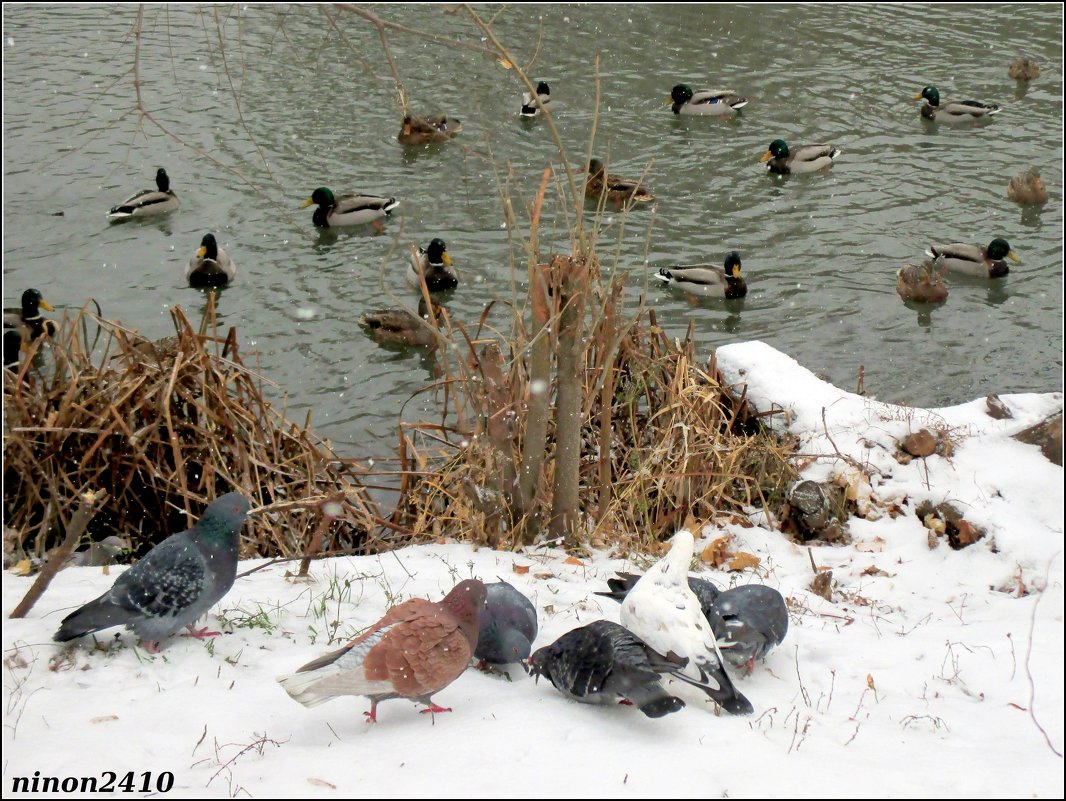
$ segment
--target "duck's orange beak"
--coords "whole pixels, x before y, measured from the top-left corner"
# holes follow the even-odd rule
[[[772,152],[768,151],[760,158],[760,162],[767,162],[773,158]]]
[[[312,198],[308,198],[300,207],[302,209],[306,208],[314,204],[314,202]]]
[[[47,311],[54,311],[54,307],[49,303],[42,298],[39,301],[39,307]]]

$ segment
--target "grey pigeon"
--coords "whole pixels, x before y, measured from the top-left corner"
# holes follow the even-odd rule
[[[783,596],[775,589],[762,585],[748,585],[721,591],[710,581],[689,577],[688,582],[713,630],[725,661],[733,667],[746,667],[748,675],[753,671],[755,659],[764,658],[769,650],[783,641],[788,628],[788,613]],[[621,602],[642,576],[620,572],[607,582],[611,591],[594,593]]]
[[[640,575],[624,572],[617,572],[616,577],[607,580],[610,590],[609,592],[596,592],[595,594],[610,598],[621,604],[628,593],[640,579]],[[701,608],[705,610],[711,606],[719,595],[720,591],[712,582],[698,578],[688,577],[688,583],[690,588],[700,602]]]
[[[474,653],[475,658],[490,664],[505,664],[523,662],[530,656],[532,643],[538,634],[537,616],[535,608],[528,598],[507,582],[501,580],[495,583],[486,584],[487,595],[486,604],[480,614],[480,633]]]
[[[753,710],[751,703],[735,687],[723,668],[723,658],[712,630],[697,598],[688,585],[687,572],[694,550],[694,538],[690,531],[682,528],[672,539],[670,551],[643,576],[627,595],[622,605],[620,616],[621,623],[660,653],[688,658],[688,666],[677,674],[677,678],[699,688],[730,714],[750,714]]]
[[[753,671],[755,659],[764,658],[769,650],[782,642],[787,632],[789,621],[787,607],[781,593],[768,586],[753,584],[733,588],[720,594],[714,604],[704,610],[726,661],[734,667],[746,667],[748,675]]]
[[[652,650],[638,637],[620,625],[604,620],[600,620],[569,632],[550,645],[537,650],[530,659],[531,675],[544,676],[561,692],[569,698],[578,702],[603,705],[615,703],[619,698],[629,701],[649,717],[657,718],[684,708],[684,702],[668,693],[661,684],[661,673],[675,673],[686,664],[687,660],[672,661]]]
[[[192,624],[228,592],[235,580],[238,555],[239,533],[249,508],[249,501],[237,492],[231,492],[215,500],[192,528],[170,536],[120,576],[108,591],[66,617],[53,637],[56,642],[65,642],[89,633],[123,624],[145,642],[148,652],[157,653],[159,641],[185,627],[191,635],[200,638],[219,634],[205,629],[195,630]]]

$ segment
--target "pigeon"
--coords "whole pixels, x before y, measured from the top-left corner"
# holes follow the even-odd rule
[[[778,590],[762,585],[746,585],[723,591],[707,580],[689,577],[688,582],[710,624],[725,661],[732,667],[744,667],[749,675],[753,671],[755,659],[764,658],[769,650],[783,641],[788,628],[788,614],[784,599]],[[611,591],[594,593],[621,602],[641,577],[635,574],[621,572],[607,582]]]
[[[617,572],[616,577],[607,580],[610,590],[609,592],[596,592],[595,594],[610,598],[622,604],[628,593],[640,579],[640,575],[624,572]],[[705,614],[707,609],[714,604],[721,591],[710,581],[698,578],[688,577],[688,585],[696,596]]]
[[[751,703],[737,691],[723,668],[723,661],[710,625],[687,581],[687,570],[693,554],[694,538],[690,531],[682,529],[673,538],[670,551],[641,578],[627,595],[622,605],[620,617],[621,623],[659,653],[689,659],[687,666],[676,674],[676,678],[698,687],[731,714],[750,714],[753,710]]]
[[[480,612],[485,603],[486,587],[481,581],[470,579],[459,583],[440,602],[412,599],[393,607],[378,621],[343,647],[304,665],[293,674],[281,676],[277,680],[292,698],[310,708],[342,695],[360,695],[370,697],[372,707],[365,714],[369,723],[377,722],[376,709],[380,701],[403,697],[423,703],[427,708],[420,711],[434,713],[452,711],[434,704],[430,696],[446,687],[461,675],[468,665],[478,638]]]
[[[769,650],[782,642],[787,632],[789,621],[787,607],[781,593],[768,586],[752,584],[733,588],[721,593],[714,604],[703,609],[708,619],[726,661],[733,667],[745,667],[748,674],[752,673],[756,659],[764,658]]]
[[[217,499],[208,506],[200,520],[191,528],[168,537],[119,577],[108,591],[66,617],[53,637],[56,642],[66,642],[89,633],[123,624],[140,638],[150,653],[158,653],[158,642],[185,627],[190,635],[201,639],[220,634],[206,629],[195,629],[192,624],[228,592],[235,580],[238,557],[239,533],[249,509],[249,501],[238,492],[231,492]]]
[[[537,614],[535,608],[528,598],[507,582],[502,580],[486,585],[486,604],[480,614],[480,632],[474,652],[474,657],[486,663],[498,665],[523,662],[530,656],[532,643],[538,634]]]
[[[556,688],[570,699],[583,703],[607,705],[620,698],[635,705],[648,717],[657,718],[685,707],[683,700],[669,694],[661,684],[660,674],[675,673],[687,664],[687,660],[672,661],[651,649],[638,637],[620,625],[606,620],[600,620],[568,632],[550,645],[537,650],[529,660],[531,676],[545,676]]]

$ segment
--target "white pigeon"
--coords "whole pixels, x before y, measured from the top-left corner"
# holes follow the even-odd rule
[[[749,714],[754,711],[751,702],[737,691],[723,668],[723,661],[711,627],[688,583],[688,571],[694,548],[694,538],[690,531],[682,528],[672,539],[670,551],[641,578],[627,595],[621,609],[620,618],[621,624],[642,639],[649,647],[662,654],[688,658],[688,666],[674,676],[699,688],[731,714]]]

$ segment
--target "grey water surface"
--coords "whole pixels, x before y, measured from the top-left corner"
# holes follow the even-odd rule
[[[990,393],[1062,390],[1063,344],[1063,11],[1060,5],[607,5],[506,7],[493,30],[531,77],[551,83],[553,117],[575,170],[584,165],[595,112],[597,56],[601,94],[595,151],[615,173],[645,179],[657,196],[655,207],[601,215],[600,253],[606,266],[627,274],[630,303],[643,291],[667,331],[681,337],[691,320],[704,351],[729,342],[762,339],[841,387],[854,390],[861,365],[867,390],[881,400],[927,406],[951,405]],[[394,81],[375,28],[365,18],[333,6],[4,5],[3,14],[3,296],[8,307],[31,285],[61,309],[75,310],[92,296],[110,317],[154,337],[174,333],[168,308],[180,304],[198,321],[206,296],[183,285],[184,266],[206,232],[213,231],[239,267],[238,280],[219,297],[220,323],[237,327],[247,353],[258,350],[261,370],[287,393],[289,416],[302,421],[310,408],[315,429],[347,456],[388,455],[395,442],[398,411],[409,421],[439,416],[436,399],[417,390],[433,380],[433,360],[420,352],[382,349],[355,324],[362,310],[418,300],[403,278],[409,244],[444,238],[462,279],[447,301],[452,316],[473,327],[491,299],[524,299],[525,252],[506,229],[499,186],[511,192],[520,235],[528,232],[527,208],[545,167],[562,163],[544,120],[519,120],[521,86],[513,72],[476,49],[491,45],[455,7],[375,5],[380,17],[444,37],[439,43],[396,29],[386,33],[413,110],[461,118],[465,130],[450,143],[405,151],[396,140],[401,115]],[[986,242],[1005,236],[1023,260],[1004,281],[950,278],[950,297],[942,308],[910,309],[895,294],[895,270],[935,242]],[[398,197],[402,204],[380,234],[370,227],[320,234],[300,205],[317,186]],[[658,266],[722,258],[738,249],[750,289],[744,301],[697,301],[646,278]],[[758,159],[776,137],[794,144],[831,141],[844,151],[830,172],[782,178],[770,176]],[[675,117],[663,102],[677,82],[738,90],[751,102],[733,119]],[[158,166],[166,167],[182,206],[166,218],[109,226],[104,214],[135,189],[149,188]],[[954,127],[924,123],[911,98],[929,83],[946,99],[975,99],[1004,106],[987,125]],[[1052,197],[1043,209],[1020,208],[1005,196],[1008,179],[1031,166],[1039,167]],[[542,248],[566,248],[569,207],[553,189],[545,206]],[[1041,64],[1042,75],[1026,87],[1007,77],[1008,64],[1022,54]],[[504,307],[497,303],[487,322],[502,324]],[[135,76],[148,114],[138,114]],[[487,19],[501,6],[476,6]]]

